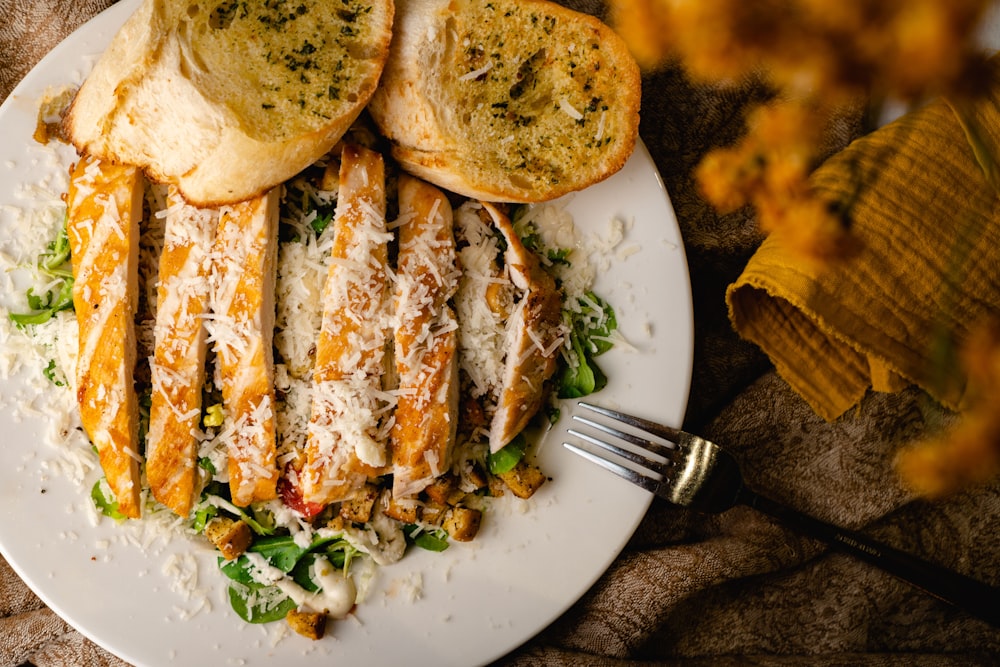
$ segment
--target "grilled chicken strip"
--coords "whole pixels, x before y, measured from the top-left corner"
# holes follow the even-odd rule
[[[395,320],[395,363],[399,381],[398,400],[391,437],[393,473],[393,496],[398,497],[414,496],[450,467],[452,448],[456,434],[458,405],[457,320],[448,302],[459,286],[451,206],[441,190],[415,178],[401,174],[398,185],[399,217],[401,224],[398,230],[399,248],[394,300]]]
[[[67,203],[68,213],[67,224],[74,276],[73,297],[79,328],[79,351],[76,376],[77,397],[83,426],[97,449],[102,468],[122,514],[133,519],[141,515],[140,451],[138,440],[138,402],[134,386],[136,347],[134,320],[138,299],[138,243],[144,182],[138,169],[82,157],[72,171]]]
[[[190,206],[171,186],[167,202],[164,245],[159,262],[156,320],[154,330],[155,347],[151,364],[152,390],[149,427],[146,446],[146,474],[153,497],[181,516],[187,517],[193,504],[197,478],[198,430],[202,407],[202,391],[206,375],[207,335],[203,317],[209,307],[210,250],[214,241],[219,215],[217,209],[203,209]]]
[[[275,313],[274,294],[276,275],[276,254],[280,187],[262,196],[221,209],[213,252],[213,268],[211,280],[211,302],[213,314],[206,320],[216,355],[227,422],[220,435],[228,440],[228,476],[233,503],[240,506],[276,497],[277,483],[274,376],[272,343]]]
[[[500,393],[491,424],[489,440],[491,452],[496,452],[522,431],[541,406],[545,397],[544,384],[555,372],[563,334],[561,319],[562,301],[554,280],[542,267],[537,257],[524,247],[510,220],[494,206],[488,203],[482,203],[494,224],[504,237],[507,245],[504,255],[510,278],[516,288],[523,291],[523,295],[514,308],[506,324],[506,353]]]
[[[455,230],[461,274],[457,293],[454,301],[459,322],[459,358],[463,381],[468,380],[468,396],[475,401],[482,401],[483,419],[468,425],[476,430],[476,438],[488,432],[488,423],[493,414],[503,371],[503,361],[505,354],[505,324],[513,308],[515,289],[504,270],[501,243],[494,231],[491,217],[481,205],[468,203],[455,211]]]
[[[385,222],[386,201],[383,160],[378,153],[349,144],[343,148],[340,165],[338,202],[334,217],[335,237],[331,264],[323,292],[323,319],[315,357],[312,415],[306,443],[306,461],[300,473],[301,492],[306,502],[324,504],[349,498],[360,489],[368,477],[381,474],[387,466],[385,422],[393,403],[381,386],[385,374],[388,306],[387,270],[389,234]]]

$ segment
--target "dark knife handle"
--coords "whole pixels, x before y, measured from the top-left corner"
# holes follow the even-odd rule
[[[744,488],[740,501],[777,519],[807,535],[880,568],[939,599],[965,611],[1000,628],[1000,589],[922,559],[872,539],[861,533],[837,527],[802,513]]]

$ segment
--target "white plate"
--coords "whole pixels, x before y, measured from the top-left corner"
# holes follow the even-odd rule
[[[596,581],[626,544],[650,503],[650,495],[578,458],[561,447],[572,405],[566,402],[563,420],[542,439],[539,464],[552,479],[528,502],[504,499],[487,518],[480,536],[469,545],[455,544],[441,555],[416,550],[399,564],[379,571],[374,590],[349,619],[335,623],[325,640],[314,642],[292,635],[272,645],[276,629],[242,624],[225,602],[226,584],[211,555],[182,540],[143,549],[123,542],[123,535],[136,533],[106,520],[92,526],[84,490],[53,472],[49,462],[59,456],[51,446],[39,444],[46,425],[44,415],[26,416],[12,407],[20,394],[30,395],[24,374],[0,382],[2,446],[0,450],[0,552],[31,587],[54,610],[93,641],[137,665],[318,665],[334,659],[340,664],[470,665],[489,662],[516,648],[556,619]],[[611,382],[594,400],[676,424],[682,419],[690,381],[693,337],[689,279],[678,227],[665,189],[645,147],[640,145],[624,169],[612,178],[572,197],[568,207],[583,231],[600,232],[614,216],[632,225],[621,248],[639,250],[612,262],[595,287],[616,309],[623,333],[637,349],[615,349],[599,360]],[[24,208],[23,184],[39,182],[62,167],[48,159],[49,152],[32,141],[37,101],[48,87],[78,82],[138,2],[127,0],[113,6],[66,39],[29,74],[0,109],[0,241],[14,233],[9,206]],[[177,578],[163,571],[171,555],[193,553],[200,564],[198,583],[208,590],[212,609],[182,620],[197,604],[173,590]],[[73,154],[63,150],[62,159],[68,164]]]

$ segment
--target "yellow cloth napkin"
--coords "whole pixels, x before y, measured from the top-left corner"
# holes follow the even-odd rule
[[[950,409],[962,409],[966,392],[963,381],[940,383],[941,365],[935,351],[946,334],[959,343],[984,315],[1000,313],[1000,197],[984,176],[954,111],[945,101],[935,101],[858,140],[825,162],[810,178],[816,189],[834,201],[851,201],[850,220],[861,250],[846,260],[822,266],[803,260],[775,234],[767,238],[727,293],[730,320],[737,332],[766,351],[782,377],[825,419],[834,420],[858,402],[868,389],[894,391],[914,382]],[[973,119],[983,144],[1000,162],[1000,79],[966,109]]]

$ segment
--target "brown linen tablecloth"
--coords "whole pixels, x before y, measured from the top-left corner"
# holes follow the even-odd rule
[[[724,444],[737,454],[752,485],[817,516],[851,528],[864,528],[883,540],[974,577],[1000,586],[1000,483],[936,503],[914,500],[892,474],[893,455],[944,414],[914,388],[897,394],[870,394],[857,408],[835,422],[826,423],[776,375],[764,354],[732,332],[724,300],[725,288],[737,278],[761,240],[747,211],[720,217],[698,197],[691,171],[708,148],[732,141],[740,131],[743,109],[769,95],[765,87],[751,79],[726,90],[694,86],[674,68],[644,78],[641,134],[662,173],[679,220],[690,267],[695,308],[695,370],[685,426]],[[596,585],[566,615],[498,664],[513,665],[725,664],[754,665],[986,665],[1000,662],[1000,632],[921,593],[874,568],[829,551],[748,509],[738,508],[714,517],[682,510],[657,500],[623,553]],[[43,667],[59,665],[120,665],[124,663],[87,641],[43,605],[0,559],[0,667],[28,662]],[[112,3],[108,0],[0,0],[0,100],[64,35]],[[857,131],[850,117],[831,129],[829,151],[840,149]],[[603,17],[601,2],[581,0],[574,5]]]

